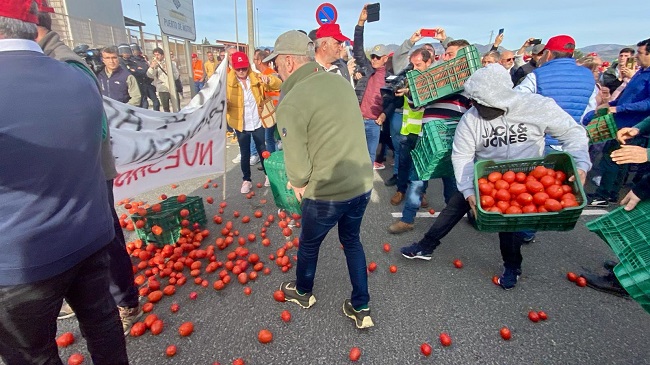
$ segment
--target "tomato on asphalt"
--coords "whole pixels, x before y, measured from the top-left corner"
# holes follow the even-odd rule
[[[431,346],[427,343],[423,343],[420,347],[420,352],[425,356],[430,356],[432,352],[432,350]]]
[[[171,357],[172,357],[176,354],[177,350],[176,346],[174,345],[169,345],[166,349],[165,354],[166,352],[166,356]]]
[[[548,315],[543,311],[539,311],[538,314],[539,318],[544,321],[548,319]]]
[[[576,281],[578,277],[574,272],[568,272],[567,275],[567,279],[572,282],[576,282]]]
[[[506,327],[502,327],[500,330],[500,334],[503,339],[506,340],[506,341],[511,339],[511,331]]]
[[[361,350],[357,347],[352,347],[349,354],[349,359],[352,361],[358,361],[361,355]]]
[[[452,343],[451,337],[446,333],[445,334],[444,332],[440,334],[439,338],[441,345],[447,347],[451,345]]]
[[[73,353],[68,359],[68,365],[81,365],[84,361],[84,356],[78,353]]]
[[[268,343],[272,341],[273,337],[272,333],[267,329],[263,329],[258,332],[258,341],[263,344],[264,344]]]
[[[64,333],[60,336],[56,338],[56,343],[58,347],[65,347],[69,346],[74,343],[75,339],[73,334],[71,332],[68,332]]]
[[[533,311],[529,311],[528,314],[528,316],[529,320],[535,323],[539,322],[540,318],[537,312]]]
[[[178,331],[181,336],[185,337],[191,335],[194,329],[194,326],[192,322],[185,322],[181,324]]]

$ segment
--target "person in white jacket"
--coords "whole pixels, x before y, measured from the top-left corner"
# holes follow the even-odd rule
[[[464,85],[465,93],[472,101],[473,106],[459,121],[454,138],[452,157],[453,166],[459,192],[452,197],[429,230],[420,241],[401,248],[402,256],[411,259],[415,258],[430,260],[433,250],[440,244],[440,240],[455,226],[470,209],[476,211],[476,201],[474,183],[474,163],[478,160],[506,161],[510,160],[543,157],[545,143],[543,136],[547,133],[558,139],[564,147],[564,151],[572,155],[575,161],[580,180],[584,184],[586,173],[591,167],[588,151],[588,140],[586,131],[551,99],[537,94],[526,94],[512,90],[513,85],[508,71],[498,64],[491,64],[475,72]],[[505,269],[498,281],[504,290],[514,288],[521,273],[521,247],[524,237],[518,232],[499,232],[500,247]]]

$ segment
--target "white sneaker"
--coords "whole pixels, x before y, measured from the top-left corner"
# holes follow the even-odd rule
[[[266,176],[264,185],[265,187],[269,187],[270,186],[270,182],[268,176]]]
[[[243,194],[247,194],[250,192],[253,185],[251,181],[243,181],[241,189],[241,193]]]
[[[250,164],[251,166],[256,164],[260,162],[260,159],[258,155],[254,155],[250,157]]]
[[[241,162],[241,154],[239,154],[232,160],[233,161],[231,162],[236,164]]]

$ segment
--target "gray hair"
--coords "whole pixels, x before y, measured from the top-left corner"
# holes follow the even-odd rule
[[[0,39],[18,39],[35,40],[37,36],[37,28],[36,24],[31,23],[16,19],[0,16]],[[38,15],[38,6],[36,2],[32,0],[30,11],[34,16]]]
[[[328,40],[326,39],[331,37],[325,37],[323,38],[317,38],[314,42],[315,49],[318,49],[322,47],[323,43],[324,43]]]
[[[102,53],[113,54],[119,54],[118,49],[116,46],[108,46],[110,47],[106,47],[101,50]]]

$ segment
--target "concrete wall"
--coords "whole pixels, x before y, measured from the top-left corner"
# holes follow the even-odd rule
[[[121,0],[64,0],[68,16],[83,19],[90,19],[94,22],[102,23],[108,25],[116,27],[124,27],[123,11],[122,9]]]

